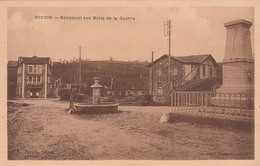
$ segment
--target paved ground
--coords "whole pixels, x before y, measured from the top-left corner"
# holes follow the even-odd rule
[[[157,107],[119,106],[120,113],[98,115],[76,114],[68,115],[65,110],[68,106],[68,102],[55,101],[51,100],[14,100],[15,103],[9,104],[8,111],[8,155],[9,159],[30,159],[35,160],[39,159],[66,160],[80,160],[133,160],[138,159],[147,160],[169,160],[202,159],[254,159],[254,134],[250,132],[227,129],[223,129],[212,126],[181,123],[161,124],[159,120],[163,112],[171,110],[169,107]]]

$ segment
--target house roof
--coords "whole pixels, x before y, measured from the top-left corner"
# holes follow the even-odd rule
[[[8,61],[8,62],[7,66],[10,67],[17,67],[18,62],[16,61]]]
[[[214,85],[220,86],[218,85],[218,81],[217,78],[213,77],[214,78],[207,78],[194,80],[190,81],[185,84],[181,85],[178,87],[176,87],[175,91],[196,91],[201,90],[203,91],[209,87],[212,87]]]
[[[43,64],[50,63],[50,58],[48,57],[40,57],[34,56],[32,57],[19,57],[20,62],[23,62],[28,64],[32,64],[36,63],[39,64]]]
[[[197,55],[183,56],[177,57],[179,56],[174,56],[174,58],[181,61],[185,63],[200,63],[204,61],[204,60],[210,56],[211,56],[210,54],[206,54],[204,55]]]
[[[211,54],[204,54],[200,55],[196,55],[182,56],[171,56],[171,59],[174,59],[181,62],[185,64],[197,63],[201,63],[208,58],[211,58],[214,64],[217,65],[217,63],[214,58],[213,58]],[[169,55],[166,54],[162,56],[153,62],[154,63],[156,63],[162,59],[163,59],[167,57],[168,59]],[[152,63],[151,63],[146,67],[150,67]]]

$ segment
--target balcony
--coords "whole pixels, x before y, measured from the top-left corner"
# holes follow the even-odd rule
[[[27,82],[27,85],[42,85],[44,83],[42,82]]]

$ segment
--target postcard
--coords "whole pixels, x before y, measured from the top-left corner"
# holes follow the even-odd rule
[[[1,116],[1,162],[5,165],[27,164],[54,165],[59,163],[67,165],[75,164],[104,165],[217,165],[222,164],[245,165],[259,165],[258,116],[258,70],[259,30],[259,1],[220,1],[211,1],[161,1],[74,1],[10,1],[1,1],[1,32],[0,47],[2,60],[1,65],[4,76],[1,80],[2,87],[1,102],[3,108]]]

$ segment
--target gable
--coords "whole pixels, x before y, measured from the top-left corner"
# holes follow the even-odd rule
[[[153,63],[154,65],[158,64],[168,62],[169,56],[168,55],[164,55],[162,56],[154,61],[154,62],[149,64],[148,66],[147,64],[147,67],[151,67]],[[171,56],[171,60],[177,61],[181,63],[183,63],[181,61],[173,56]]]
[[[208,57],[202,61],[202,63],[206,62],[211,64],[211,65],[215,67],[219,67],[219,65],[218,64],[212,56],[210,56]]]

